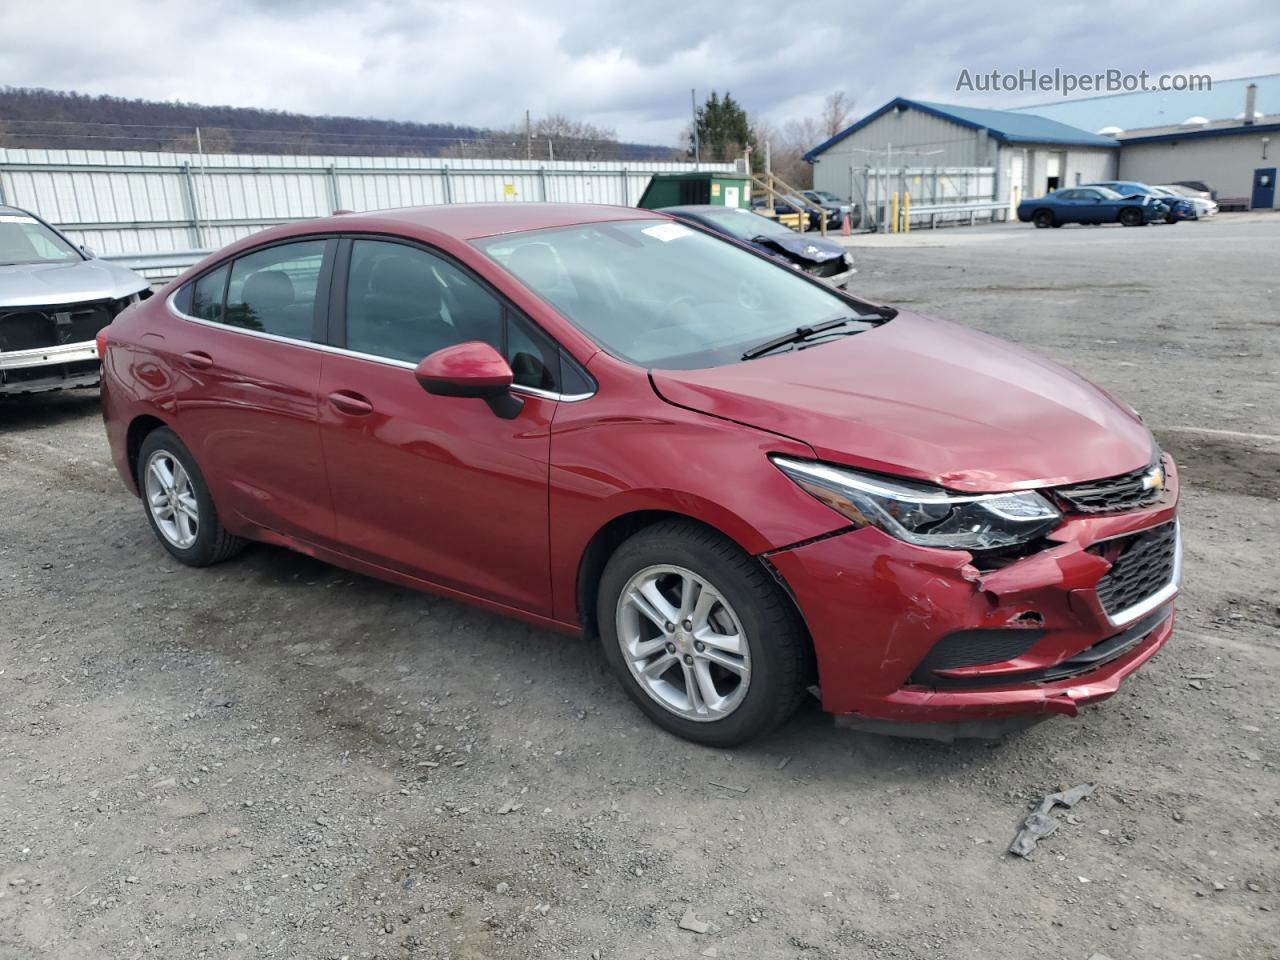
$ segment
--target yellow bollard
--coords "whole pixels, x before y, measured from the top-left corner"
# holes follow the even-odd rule
[[[902,232],[906,233],[910,233],[910,196],[909,192],[903,192],[902,218],[903,222],[902,227]]]
[[[896,233],[899,225],[899,195],[896,191],[891,193],[890,202],[889,233]]]

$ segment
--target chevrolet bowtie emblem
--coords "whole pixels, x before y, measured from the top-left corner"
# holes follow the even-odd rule
[[[1163,490],[1164,484],[1164,472],[1161,465],[1156,465],[1142,477],[1142,486],[1144,490]]]

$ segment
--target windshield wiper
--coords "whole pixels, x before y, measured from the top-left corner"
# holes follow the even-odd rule
[[[801,326],[788,333],[750,348],[741,355],[741,360],[750,360],[767,354],[780,347],[804,342],[819,334],[851,323],[866,322],[865,318],[857,317],[843,317],[807,326]]]

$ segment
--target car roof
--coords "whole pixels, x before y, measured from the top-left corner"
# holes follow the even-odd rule
[[[654,211],[613,205],[533,202],[497,202],[493,203],[464,203],[402,208],[354,214],[342,214],[306,222],[307,232],[348,229],[353,219],[366,223],[407,225],[430,230],[462,241],[503,234],[589,223],[636,219],[654,219]]]
[[[756,215],[751,211],[719,204],[692,204],[659,208],[659,212],[674,214],[686,213],[691,214],[705,214],[723,212],[727,210]]]

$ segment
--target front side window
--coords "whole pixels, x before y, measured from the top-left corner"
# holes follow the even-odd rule
[[[0,213],[0,266],[34,263],[79,261],[84,258],[74,247],[36,218],[26,214]]]
[[[318,288],[327,240],[312,240],[274,246],[238,257],[232,264],[222,322],[229,325],[303,341],[313,341]]]
[[[556,392],[559,388],[560,358],[558,346],[530,323],[514,315],[476,279],[444,259],[419,248],[395,242],[357,239],[353,240],[346,292],[346,347],[352,351],[416,364],[433,352],[465,341],[487,342],[504,355],[511,367],[516,385]]]
[[[741,361],[745,350],[801,327],[848,318],[882,323],[883,315],[719,238],[671,221],[646,219],[595,223],[502,235],[473,241],[475,245],[612,354],[641,366],[678,369],[716,366]]]

